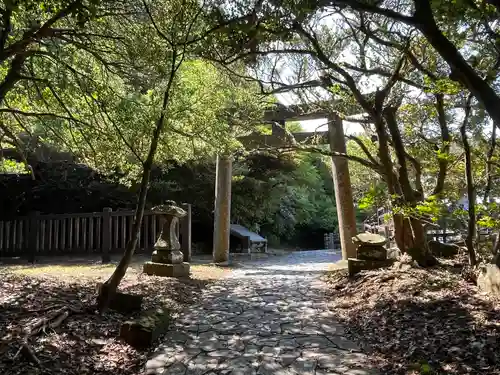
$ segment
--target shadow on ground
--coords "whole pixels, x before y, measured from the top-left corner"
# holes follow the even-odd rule
[[[479,293],[474,285],[469,284],[461,278],[443,269],[425,270],[412,270],[405,272],[389,272],[366,274],[349,281],[345,278],[340,278],[330,283],[332,307],[338,320],[344,324],[349,334],[363,345],[368,353],[379,359],[378,365],[384,374],[407,374],[414,370],[416,374],[500,374],[500,307],[498,303]]]
[[[33,374],[100,374],[104,375],[119,374],[130,375],[139,373],[146,359],[146,353],[137,351],[117,339],[120,324],[129,317],[109,311],[102,317],[86,309],[94,304],[97,283],[106,279],[113,272],[114,265],[101,265],[87,258],[81,259],[64,259],[41,262],[34,266],[17,265],[0,268],[0,366],[2,375]],[[143,310],[161,305],[175,312],[194,302],[209,281],[201,278],[183,279],[161,278],[142,275],[139,270],[143,262],[138,257],[121,284],[120,291],[144,295]],[[57,328],[46,327],[45,331],[29,339],[29,344],[42,366],[33,365],[19,350],[24,330],[38,320],[65,306],[69,306],[83,313],[73,313]]]
[[[332,313],[326,307],[323,284],[318,282],[317,274],[324,271],[328,263],[323,260],[331,258],[328,254],[319,253],[310,255],[316,259],[305,260],[305,255],[297,254],[284,258],[247,264],[233,273],[231,277],[210,286],[204,290],[202,300],[184,311],[151,357],[146,366],[148,373],[165,375],[182,373],[191,374],[272,374],[281,375],[304,374],[374,374],[369,358],[359,351],[356,345],[344,337],[343,327],[335,321]]]

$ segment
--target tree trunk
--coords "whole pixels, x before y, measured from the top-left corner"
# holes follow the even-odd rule
[[[436,94],[436,107],[438,116],[438,120],[440,127],[442,144],[441,149],[441,153],[448,156],[450,148],[451,137],[447,123],[446,118],[444,107],[444,94]],[[435,187],[432,194],[437,195],[441,194],[444,188],[448,166],[449,163],[447,158],[442,157],[438,159],[439,169]]]
[[[393,196],[402,195],[395,175],[393,171],[393,164],[390,155],[388,141],[388,137],[383,119],[379,118],[375,123],[378,140],[378,154],[384,170],[384,178],[388,188],[388,192],[391,197],[391,206],[394,212]],[[404,215],[398,213],[394,213],[393,216],[395,241],[398,248],[404,252],[406,248],[406,244],[408,243],[407,236],[407,231],[405,231]]]
[[[100,313],[104,312],[109,305],[109,303],[116,293],[117,289],[129,266],[136,248],[141,229],[143,216],[145,207],[151,172],[160,136],[164,127],[166,111],[170,100],[170,92],[176,72],[179,66],[178,64],[176,69],[172,69],[164,95],[163,100],[162,110],[153,133],[149,151],[146,160],[143,165],[143,169],[138,200],[134,217],[131,240],[127,244],[124,254],[112,275],[106,282],[101,285],[97,299],[97,306]]]
[[[492,87],[469,65],[453,43],[443,34],[436,24],[434,18],[429,0],[414,0],[415,8],[415,17],[417,21],[415,25],[422,33],[428,41],[446,62],[450,66],[452,73],[474,96],[485,108],[495,124],[500,127],[500,98]]]
[[[403,243],[399,250],[408,252],[420,266],[428,266],[435,265],[436,261],[434,257],[429,251],[427,244],[425,232],[422,222],[411,213],[411,217],[399,218],[397,219],[403,223],[399,225],[402,233],[398,233],[399,241]],[[416,208],[417,200],[410,182],[406,160],[406,153],[396,118],[396,108],[388,107],[384,111],[384,115],[391,137],[395,152],[399,165],[399,182],[403,195],[403,203],[407,205],[412,209]]]
[[[486,184],[484,193],[484,197],[483,199],[485,205],[490,201],[490,192],[491,190],[493,177],[492,172],[492,166],[491,164],[494,153],[496,146],[496,124],[493,124],[492,130],[492,134],[490,143],[490,147],[487,154],[486,167]]]
[[[409,178],[408,169],[406,163],[406,154],[401,136],[396,119],[396,108],[389,107],[384,110],[384,115],[391,137],[393,146],[394,146],[396,157],[399,164],[399,181],[405,202],[413,206],[416,203],[413,189],[410,183]]]
[[[398,248],[403,252],[404,252],[408,245],[411,241],[411,232],[409,225],[405,221],[403,215],[399,214],[395,214],[393,217],[395,237],[395,241]]]
[[[465,154],[466,167],[465,169],[468,203],[468,225],[467,234],[465,242],[469,255],[469,261],[472,266],[476,266],[476,254],[474,245],[476,234],[476,214],[475,210],[476,198],[475,189],[472,172],[471,151],[466,132],[466,129],[470,112],[470,108],[471,96],[469,96],[465,111],[465,117],[460,128],[461,136]]]
[[[411,227],[413,243],[411,248],[408,249],[408,252],[412,257],[420,266],[424,267],[428,267],[433,266],[437,264],[437,260],[434,255],[430,252],[426,236],[425,228],[423,223],[421,220],[414,217],[408,219]]]

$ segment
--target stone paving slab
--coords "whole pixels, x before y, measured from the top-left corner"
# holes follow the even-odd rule
[[[242,269],[235,270],[230,276],[212,285],[203,292],[203,296],[197,304],[188,308],[176,321],[146,364],[144,374],[173,375],[292,375],[296,374],[313,375],[361,375],[378,374],[370,366],[366,356],[360,352],[356,344],[343,337],[344,329],[333,317],[327,306],[318,277],[333,262],[337,261],[341,256],[328,251],[305,251],[291,254],[287,256],[246,263]]]

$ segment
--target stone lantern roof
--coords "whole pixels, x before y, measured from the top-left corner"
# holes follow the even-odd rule
[[[175,201],[166,201],[165,204],[159,205],[152,208],[152,211],[155,212],[171,216],[178,217],[184,217],[187,213],[185,210],[178,206],[177,205]]]

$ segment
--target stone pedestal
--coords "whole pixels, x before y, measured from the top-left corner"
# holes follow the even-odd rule
[[[163,221],[163,226],[159,237],[155,244],[151,262],[146,262],[143,266],[143,272],[149,275],[153,275],[165,277],[185,277],[189,276],[190,270],[190,266],[188,262],[183,262],[184,258],[178,238],[179,218],[185,216],[186,212],[181,208],[176,206],[175,202],[170,201],[165,205],[154,207],[153,210],[160,213]]]
[[[164,277],[185,277],[189,276],[190,272],[190,264],[186,262],[175,264],[169,264],[154,262],[146,262],[143,266],[143,272],[148,275],[152,275]]]

